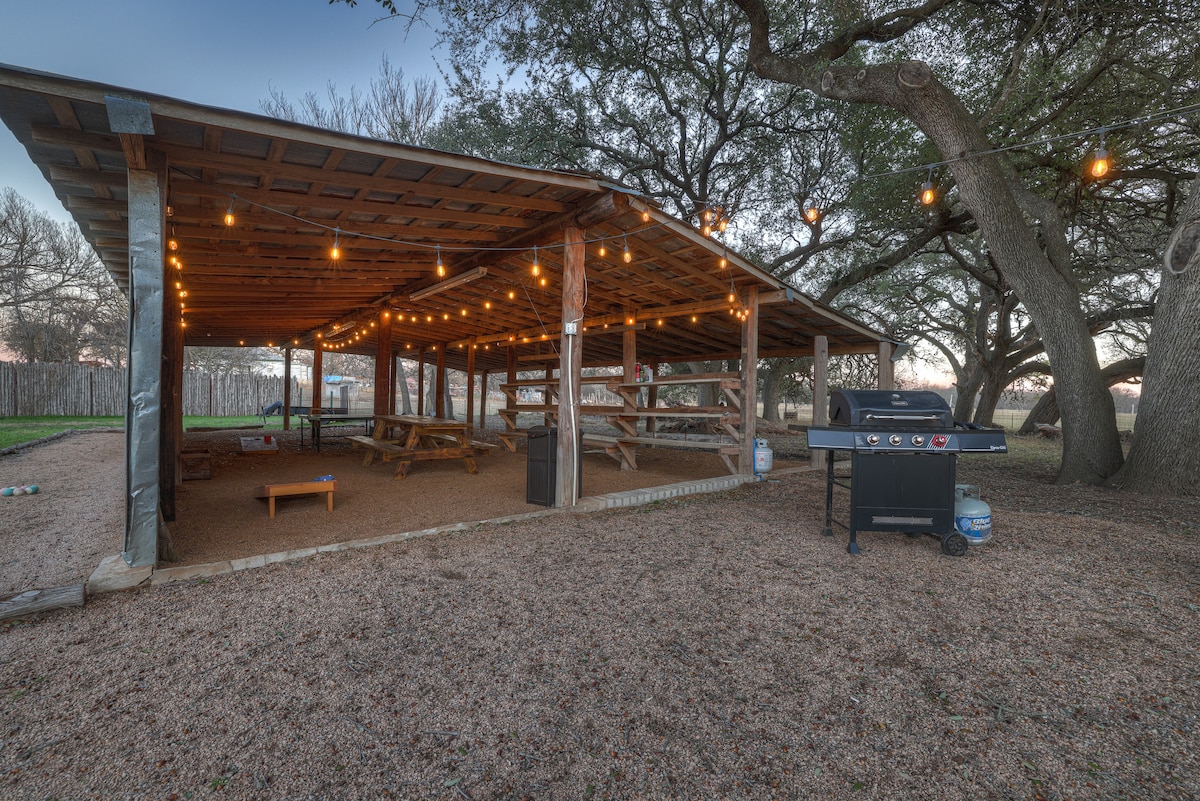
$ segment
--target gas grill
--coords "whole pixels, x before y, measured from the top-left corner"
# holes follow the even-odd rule
[[[809,448],[827,450],[825,536],[832,536],[834,523],[849,530],[848,552],[858,555],[857,531],[905,532],[913,537],[923,533],[938,537],[943,552],[956,557],[967,553],[968,540],[954,528],[955,480],[957,453],[1007,453],[1004,431],[970,424],[956,424],[948,404],[938,394],[927,391],[833,390],[830,401],[830,426],[808,428]],[[834,486],[850,489],[849,522],[833,520]],[[835,476],[833,452],[838,450],[851,451],[851,472],[849,476]]]

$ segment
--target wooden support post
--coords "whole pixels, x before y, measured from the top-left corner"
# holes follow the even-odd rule
[[[511,384],[517,381],[517,367],[516,350],[515,345],[507,348],[506,363],[506,381]],[[515,408],[516,402],[512,395],[506,392],[505,409],[510,410]],[[516,419],[515,414],[512,419]]]
[[[181,396],[182,362],[183,332],[179,302],[175,293],[164,292],[163,326],[162,330],[163,356],[161,370],[162,401],[160,409],[160,427],[162,434],[159,457],[160,506],[164,521],[174,521],[176,517],[176,486],[182,482],[181,447]],[[176,372],[180,374],[177,382]]]
[[[396,414],[397,392],[397,378],[399,374],[399,357],[393,354],[389,359],[389,368],[390,372],[389,379],[389,414]]]
[[[544,389],[544,394],[543,403],[548,406],[551,405],[553,393],[551,383],[554,377],[555,367],[553,362],[547,362],[545,368],[544,372],[547,382]],[[554,419],[552,415],[548,413],[543,415],[543,426],[554,426]]]
[[[481,373],[480,392],[480,408],[478,424],[478,428],[482,429],[486,428],[487,401],[488,395],[488,389],[489,371],[485,370]]]
[[[813,406],[811,420],[811,426],[825,426],[828,422],[828,369],[829,355],[828,336],[819,335],[814,338],[813,385]],[[814,468],[819,468],[825,465],[826,454],[823,450],[810,449],[811,463]]]
[[[894,347],[893,343],[886,341],[881,341],[879,346],[878,365],[878,388],[882,390],[891,390],[895,389],[894,380],[893,364],[891,358],[894,352]]]
[[[568,225],[564,230],[564,247],[561,321],[575,326],[575,333],[562,332],[560,343],[556,495],[556,506],[574,506],[578,500],[578,484],[580,476],[580,421],[582,341],[582,320],[586,280],[585,271],[585,252],[582,229]]]
[[[437,356],[435,382],[435,406],[434,417],[445,417],[445,402],[447,395],[445,361],[446,343],[440,343],[437,347]]]
[[[418,370],[418,386],[417,415],[424,415],[425,381],[424,346],[418,348],[418,358],[417,362]]]
[[[322,342],[319,340],[314,343],[313,353],[312,380],[310,411],[315,414],[320,412],[322,400],[323,356],[324,348]]]
[[[292,367],[292,350],[290,346],[284,349],[284,369],[283,408],[283,418],[282,429],[286,431],[290,430],[290,425],[292,398],[291,390],[292,376],[291,365]]]
[[[754,439],[756,435],[757,409],[757,376],[759,307],[758,286],[753,286],[749,288],[748,305],[748,313],[742,327],[741,362],[742,386],[741,445],[739,459],[739,472],[744,475],[752,475],[754,471]]]
[[[628,384],[636,380],[635,367],[637,360],[637,352],[636,311],[627,308],[624,312],[624,323],[627,327],[622,333],[622,354],[623,382]],[[623,409],[627,412],[635,412],[638,410],[629,397],[635,393],[621,393],[623,398]],[[621,470],[632,469],[629,459],[621,459]]]
[[[467,360],[466,375],[467,379],[466,390],[466,406],[465,419],[468,425],[474,427],[474,401],[475,379],[475,362],[476,338],[473,336],[468,339],[467,348]]]
[[[657,407],[658,393],[658,387],[653,385],[647,388],[647,407],[652,409]],[[648,434],[654,434],[656,426],[656,418],[652,417],[647,417],[645,423],[645,429]],[[650,359],[650,367],[655,377],[658,378],[659,362],[657,358]]]
[[[378,415],[388,414],[390,396],[392,349],[392,334],[393,326],[391,312],[383,311],[377,323],[373,401],[373,414]]]
[[[128,169],[129,301],[128,377],[126,411],[126,519],[122,557],[133,568],[157,563],[157,550],[160,495],[161,413],[163,338],[165,170]]]

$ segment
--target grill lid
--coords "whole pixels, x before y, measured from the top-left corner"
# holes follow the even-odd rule
[[[938,394],[930,391],[849,390],[838,389],[831,393],[829,412],[830,425],[859,427],[954,428],[953,415],[947,402]]]

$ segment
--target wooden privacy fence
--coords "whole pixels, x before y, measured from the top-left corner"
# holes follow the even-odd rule
[[[126,391],[126,372],[124,368],[98,367],[77,364],[0,362],[0,417],[57,415],[68,416],[121,416],[125,414]],[[283,377],[240,374],[215,374],[188,371],[184,373],[183,392],[183,414],[188,415],[211,416],[243,416],[255,414],[263,407],[283,399]],[[293,404],[299,396],[297,381],[293,380]]]
[[[217,374],[188,371],[184,373],[183,392],[183,414],[188,415],[213,416],[241,416],[257,414],[260,409],[283,399],[284,378],[275,376],[236,374]],[[293,379],[291,392],[292,404],[298,404],[299,392],[298,382]]]

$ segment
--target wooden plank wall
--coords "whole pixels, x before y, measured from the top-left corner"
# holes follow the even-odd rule
[[[102,367],[74,364],[0,362],[0,417],[27,416],[120,416],[124,414],[126,375],[124,368]],[[209,416],[243,416],[256,414],[262,407],[283,399],[284,381],[282,377],[255,375],[223,375],[185,371],[183,385],[183,414]],[[298,397],[298,381],[292,380],[293,398]]]

